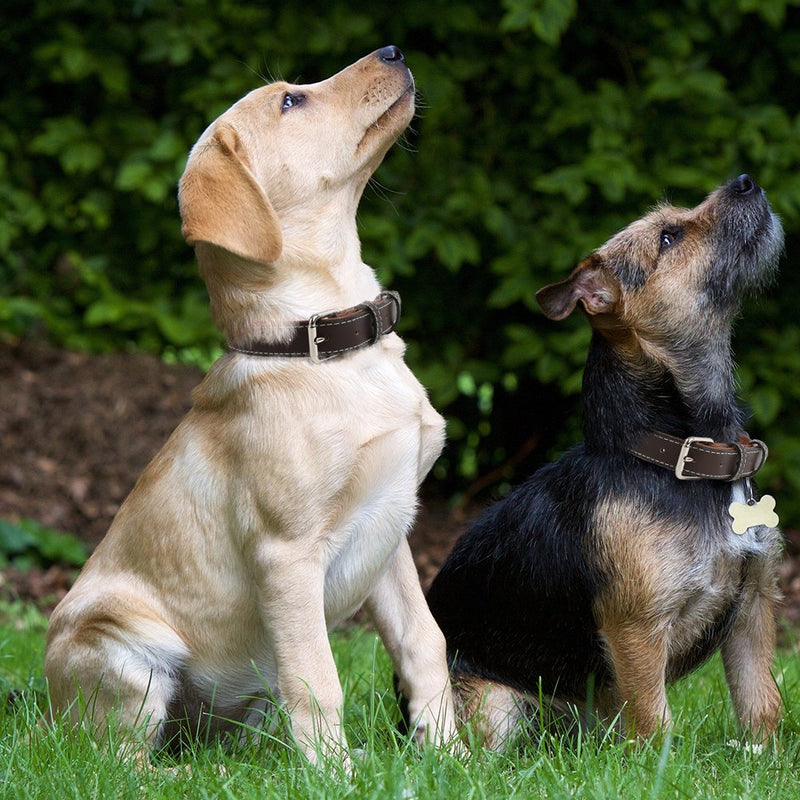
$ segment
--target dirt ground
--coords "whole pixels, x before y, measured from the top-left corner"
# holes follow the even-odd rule
[[[33,518],[44,525],[75,534],[92,547],[101,539],[120,504],[147,463],[158,450],[190,406],[192,390],[202,377],[198,370],[166,364],[153,357],[137,354],[89,355],[58,350],[39,343],[0,343],[0,519]],[[428,584],[465,524],[464,514],[451,514],[447,501],[427,488],[416,526],[410,540],[423,585]],[[50,569],[21,573],[8,569],[0,571],[0,595],[32,599],[48,609],[67,590],[73,574],[56,565]],[[787,531],[786,558],[781,569],[781,587],[785,598],[780,614],[786,623],[783,636],[787,644],[800,646],[800,531]]]

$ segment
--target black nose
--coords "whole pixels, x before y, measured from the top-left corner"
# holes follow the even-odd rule
[[[383,61],[387,63],[399,63],[404,64],[405,60],[402,52],[397,46],[392,45],[381,48],[377,52],[378,57]]]
[[[746,174],[742,174],[734,180],[731,187],[734,192],[740,195],[747,195],[753,192],[756,188],[756,183]]]

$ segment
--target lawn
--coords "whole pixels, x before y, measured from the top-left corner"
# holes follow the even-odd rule
[[[568,744],[553,736],[529,737],[504,753],[475,752],[471,757],[418,748],[393,732],[399,714],[391,690],[391,665],[381,644],[372,631],[358,625],[334,634],[332,640],[345,691],[345,719],[356,768],[349,776],[335,762],[318,771],[278,738],[262,735],[249,745],[228,753],[217,747],[186,755],[180,762],[158,759],[152,768],[143,770],[115,758],[109,742],[96,744],[83,735],[68,735],[61,729],[42,730],[35,725],[44,696],[41,663],[46,621],[34,607],[17,604],[0,604],[0,691],[16,691],[16,700],[0,707],[0,798],[137,798],[292,798],[374,798],[404,800],[443,798],[625,798],[654,798],[796,800],[800,793],[800,656],[784,651],[776,658],[775,675],[788,707],[776,746],[755,754],[739,740],[718,657],[670,691],[670,699],[676,722],[673,734],[662,744],[631,751],[598,733]]]

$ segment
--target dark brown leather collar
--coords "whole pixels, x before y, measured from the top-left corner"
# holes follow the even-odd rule
[[[708,479],[730,481],[751,477],[762,467],[768,455],[768,448],[763,442],[744,436],[741,441],[733,443],[719,443],[704,437],[690,437],[683,439],[663,433],[643,434],[628,451],[642,459],[674,471],[677,478],[684,480]]]
[[[310,319],[294,323],[294,333],[287,342],[253,342],[244,347],[228,345],[228,350],[252,356],[277,357],[308,357],[315,362],[320,362],[341,354],[376,343],[381,337],[395,330],[401,311],[401,301],[398,292],[384,291],[373,301],[368,301],[343,311],[330,311],[313,315]]]

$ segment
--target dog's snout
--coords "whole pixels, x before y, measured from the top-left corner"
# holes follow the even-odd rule
[[[397,47],[393,45],[389,45],[377,51],[377,56],[384,62],[388,64],[405,64],[405,59],[401,50]]]
[[[733,181],[731,187],[734,193],[741,196],[749,195],[756,191],[758,187],[754,180],[748,174],[741,174]]]

